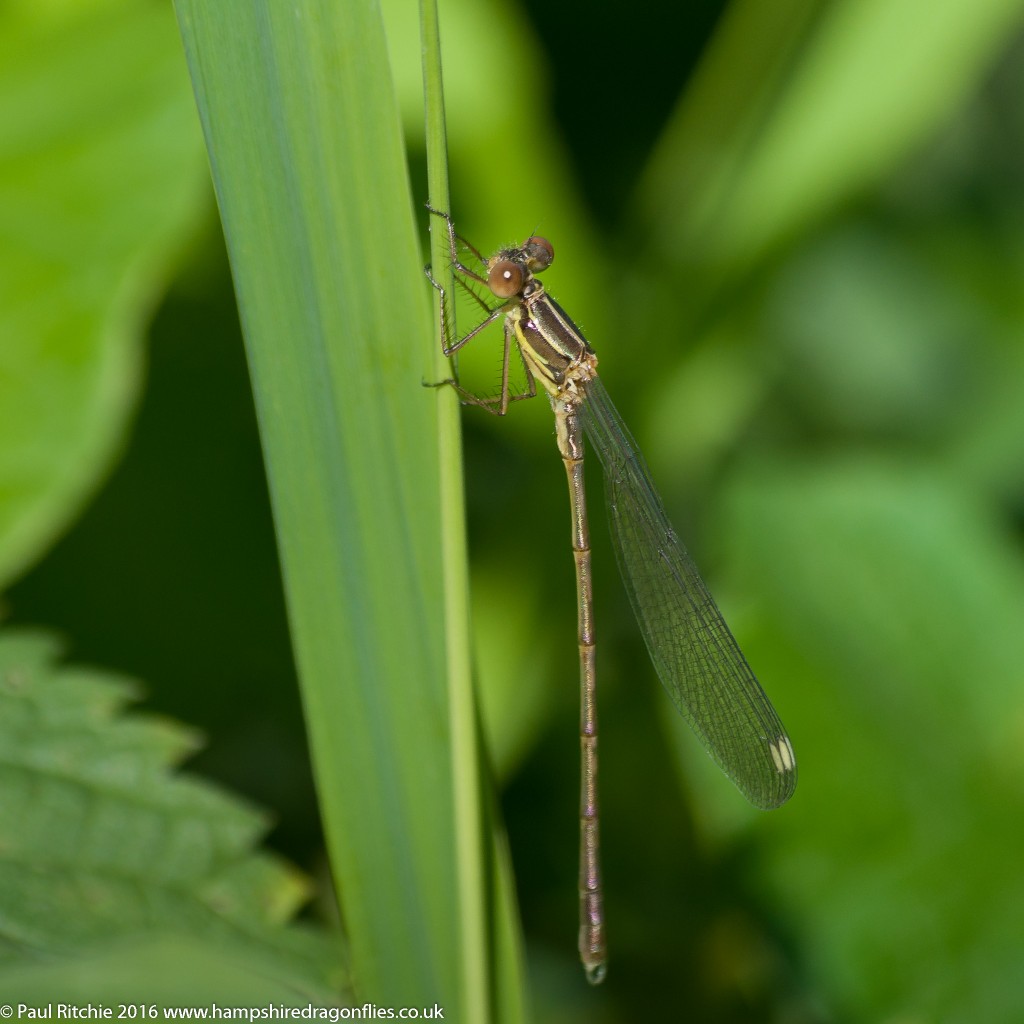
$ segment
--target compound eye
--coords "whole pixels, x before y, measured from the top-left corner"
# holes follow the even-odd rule
[[[519,293],[523,287],[524,279],[524,271],[522,266],[510,260],[499,260],[488,272],[488,286],[495,295],[502,298],[509,298]]]
[[[540,236],[532,236],[526,240],[523,246],[531,271],[540,272],[548,268],[553,261],[554,255],[552,244],[545,238]]]

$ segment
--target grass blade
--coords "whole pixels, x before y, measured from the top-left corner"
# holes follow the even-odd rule
[[[442,543],[444,560],[454,793],[458,841],[457,851],[460,892],[460,922],[465,951],[462,961],[463,1000],[470,1019],[483,1022],[494,1017],[503,1021],[524,1020],[522,942],[518,926],[508,853],[493,807],[493,794],[482,792],[481,731],[469,657],[469,574],[466,543],[459,404],[452,389],[444,389],[439,398],[440,463],[442,495]],[[435,209],[450,210],[440,30],[435,0],[421,0],[421,30],[424,71],[425,133],[430,204]],[[447,234],[437,217],[431,220],[431,263],[435,277],[452,293],[454,288]],[[436,380],[451,376],[438,338],[435,343]],[[489,889],[486,902],[479,896]]]

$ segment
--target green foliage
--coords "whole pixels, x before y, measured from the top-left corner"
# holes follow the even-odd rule
[[[0,193],[4,241],[0,249],[0,481],[0,580],[8,581],[35,560],[73,520],[122,447],[141,381],[141,327],[166,285],[171,263],[204,207],[203,156],[169,12],[160,5],[89,1],[62,11],[6,5],[0,13]]]
[[[514,851],[537,1020],[1015,1020],[1019,1005],[1020,758],[1022,362],[1019,3],[904,0],[657,5],[624,18],[621,4],[515,6],[453,0],[441,9],[453,210],[461,231],[485,251],[539,230],[556,245],[547,283],[598,349],[603,378],[641,443],[677,524],[793,736],[802,776],[795,800],[774,815],[755,815],[704,760],[654,683],[594,511],[611,975],[602,991],[587,990],[575,958],[576,727],[572,576],[564,483],[544,402],[521,403],[504,422],[465,411],[476,687]],[[371,4],[178,4],[242,313],[327,844],[359,989],[393,1002],[444,1002],[457,1019],[524,1016],[501,834],[477,751],[466,654],[458,444],[450,395],[420,387],[440,375],[404,160],[424,201],[420,40],[408,0],[385,4],[390,60]],[[299,773],[303,735],[284,728],[288,646],[275,636],[274,546],[252,526],[268,514],[255,478],[255,425],[234,410],[233,326],[213,246],[197,247],[157,323],[151,398],[130,434],[145,319],[197,217],[199,151],[172,21],[160,6],[97,2],[6,7],[0,80],[0,186],[9,245],[0,248],[0,569],[8,579],[44,554],[126,447],[126,460],[86,517],[9,595],[15,618],[62,622],[100,664],[145,665],[157,705],[205,709],[216,726],[208,765],[238,786],[273,789],[279,814],[307,823],[297,856],[314,863],[319,840]],[[103,736],[75,747],[77,788],[47,774],[48,803],[26,802],[13,782],[0,819],[14,824],[0,908],[45,936],[57,963],[38,963],[21,935],[0,973],[10,991],[119,991],[163,959],[196,976],[196,993],[326,984],[321,946],[283,925],[300,891],[287,870],[250,852],[260,820],[162,771],[185,751],[180,731],[85,712],[121,700],[78,672],[49,716],[87,719]],[[144,886],[191,869],[198,884],[162,901],[151,934],[111,932],[113,880],[92,877],[99,862],[135,865]],[[239,859],[222,895],[246,930],[225,940],[195,830],[203,826]],[[141,821],[113,800],[110,777],[126,760],[151,786],[184,802]],[[17,734],[13,709],[3,731],[3,760],[53,757],[51,730]],[[57,899],[84,898],[80,887],[27,887],[33,870],[95,884],[97,914],[57,915]],[[112,803],[82,844],[32,824],[44,805],[69,830],[100,797]],[[47,645],[18,638],[44,676]],[[498,360],[480,337],[487,373]]]
[[[966,487],[940,463],[930,468],[904,456],[875,456],[773,460],[738,476],[731,502],[737,559],[760,579],[776,641],[766,645],[769,665],[791,707],[790,724],[803,741],[806,785],[785,829],[777,829],[767,858],[793,914],[815,924],[814,968],[832,979],[839,999],[858,1020],[876,1016],[882,1008],[902,1006],[960,1022],[975,1019],[980,1005],[992,1019],[1004,1019],[997,1007],[1021,1005],[1024,982],[1004,967],[1017,941],[1022,896],[1018,860],[1024,836],[1019,725],[1006,715],[1017,704],[1024,643],[1018,624],[1024,601],[1024,573],[1019,542],[993,517],[990,500]],[[799,652],[800,674],[783,677],[786,650]],[[966,863],[985,863],[982,872],[964,871]]]
[[[172,773],[172,766],[195,748],[195,737],[168,720],[122,714],[135,687],[98,670],[56,666],[57,643],[43,634],[9,631],[0,639],[0,790],[0,890],[3,894],[4,943],[0,965],[0,989],[7,1000],[24,1001],[33,991],[112,1003],[135,999],[199,1000],[206,993],[238,991],[240,976],[278,998],[334,999],[340,982],[337,946],[322,935],[287,924],[308,895],[307,883],[291,866],[252,849],[267,828],[266,816],[197,778]],[[192,956],[183,941],[203,945],[211,958],[197,974],[179,973]],[[121,960],[127,951],[135,972],[107,971],[100,964]]]

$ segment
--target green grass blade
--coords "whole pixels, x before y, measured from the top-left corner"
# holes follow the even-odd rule
[[[277,528],[292,630],[335,881],[351,946],[355,983],[367,997],[392,1004],[428,1006],[436,1000],[457,1020],[460,1015],[458,919],[440,535],[437,394],[421,385],[434,377],[434,347],[382,29],[376,6],[315,2],[234,6],[179,0],[178,12],[208,144],[243,319]]]
[[[508,853],[499,824],[494,821],[493,793],[482,793],[481,730],[469,656],[469,574],[466,545],[459,403],[452,389],[444,389],[439,396],[440,462],[442,495],[442,541],[444,561],[455,812],[458,823],[458,873],[460,888],[460,921],[465,951],[462,962],[463,999],[469,1019],[483,1022],[493,1019],[509,1022],[525,1019],[522,941],[518,923]],[[441,46],[437,9],[434,0],[421,0],[421,29],[424,75],[425,136],[430,204],[434,209],[450,211]],[[452,295],[454,288],[447,233],[439,218],[431,217],[431,263],[434,276]],[[438,338],[435,343],[437,381],[451,375]]]
[[[490,1019],[490,964],[485,902],[479,897],[485,890],[480,753],[469,646],[469,576],[465,526],[461,436],[458,405],[454,392],[447,388],[438,393],[440,486],[443,493],[441,535],[446,606],[446,649],[449,671],[450,722],[452,741],[454,813],[459,820],[456,850],[460,927],[465,945],[460,981],[464,1008],[470,1019],[486,1022]],[[429,199],[433,209],[450,210],[439,28],[436,4],[429,0],[420,0]],[[451,294],[454,286],[445,247],[446,236],[435,216],[430,218],[430,261],[436,278]],[[436,340],[434,380],[443,380],[451,374]]]

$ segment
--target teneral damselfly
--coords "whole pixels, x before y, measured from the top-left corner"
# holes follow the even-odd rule
[[[713,759],[752,803],[765,810],[779,806],[793,794],[797,778],[795,757],[786,731],[748,664],[691,559],[672,528],[640,452],[597,375],[597,357],[582,333],[535,276],[552,265],[554,249],[546,239],[533,235],[520,246],[501,249],[488,259],[457,234],[449,214],[430,210],[446,223],[454,274],[486,309],[485,319],[457,340],[448,336],[447,296],[440,284],[430,277],[441,296],[441,323],[445,356],[452,356],[490,324],[504,317],[504,350],[500,393],[495,398],[480,398],[463,389],[456,378],[443,382],[455,387],[463,401],[504,416],[512,401],[535,396],[538,381],[549,397],[555,416],[557,445],[568,475],[577,588],[581,699],[580,914],[579,949],[588,980],[598,984],[606,974],[606,949],[599,853],[596,676],[591,560],[583,468],[585,434],[596,451],[603,468],[609,520],[619,568],[652,660],[665,689]],[[516,350],[527,372],[526,390],[512,394],[509,369],[512,350]],[[480,262],[480,271],[467,267],[459,258],[460,241]],[[470,284],[485,286],[498,301],[490,307]]]

